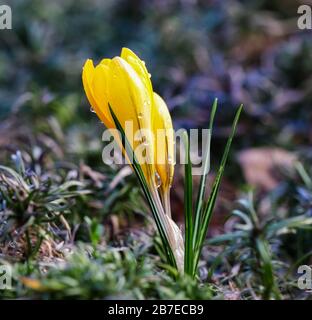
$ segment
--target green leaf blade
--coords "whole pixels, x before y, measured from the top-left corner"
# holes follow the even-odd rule
[[[204,197],[205,193],[207,178],[209,172],[210,166],[210,157],[211,141],[211,137],[213,125],[218,103],[217,97],[214,101],[210,117],[209,126],[209,136],[207,142],[206,149],[207,151],[205,155],[203,155],[203,162],[204,160],[203,166],[204,168],[203,173],[201,177],[196,204],[195,212],[194,217],[194,221],[193,244],[193,248],[195,247],[197,236],[199,232],[200,223],[201,219],[201,215],[204,201]]]
[[[184,270],[186,274],[191,274],[192,270],[193,258],[192,242],[193,236],[193,201],[192,194],[193,196],[192,173],[192,165],[190,155],[190,146],[188,134],[185,130],[183,133],[183,140],[185,148],[185,167],[184,165],[185,172],[184,195],[184,206],[185,210],[184,214],[185,222],[185,243],[184,248],[185,246],[184,263]]]
[[[195,241],[195,247],[194,254],[195,258],[193,272],[195,276],[202,246],[206,236],[214,207],[215,205],[217,196],[221,182],[223,176],[224,170],[231,146],[236,130],[238,122],[243,106],[241,104],[237,111],[233,122],[232,127],[231,133],[229,137],[222,157],[218,172],[216,177],[208,200],[203,212],[202,220],[201,220],[199,233],[197,238]]]

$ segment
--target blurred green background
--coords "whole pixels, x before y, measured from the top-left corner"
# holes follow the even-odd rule
[[[164,96],[173,114],[177,126],[191,127],[206,126],[213,97],[220,99],[219,122],[229,125],[228,117],[232,117],[235,108],[240,103],[245,103],[245,121],[242,125],[240,143],[245,146],[256,145],[279,145],[289,147],[308,145],[311,141],[311,86],[312,54],[311,31],[300,31],[297,27],[297,9],[301,2],[292,0],[280,1],[257,0],[251,1],[186,0],[130,1],[95,1],[58,1],[14,0],[9,2],[13,12],[13,30],[3,30],[0,34],[0,112],[2,120],[13,110],[23,108],[25,113],[32,112],[37,107],[36,112],[48,113],[51,109],[59,115],[62,125],[69,126],[84,118],[89,110],[81,85],[81,68],[86,58],[92,58],[96,61],[119,54],[121,47],[126,46],[137,52],[140,57],[145,60],[151,73],[155,89]],[[217,134],[222,134],[221,128]]]

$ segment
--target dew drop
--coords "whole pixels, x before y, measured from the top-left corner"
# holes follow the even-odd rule
[[[95,113],[94,109],[91,107],[90,110],[92,113]]]
[[[155,178],[156,186],[158,189],[161,185],[161,179],[159,174],[158,173],[158,172],[155,173]]]
[[[143,117],[143,113],[138,113],[138,119],[142,119]]]
[[[147,100],[145,101],[144,101],[143,105],[145,108],[149,107],[151,103],[149,103],[151,102]]]
[[[168,160],[167,158],[169,164],[172,164],[173,162],[172,157],[170,156],[168,156]]]

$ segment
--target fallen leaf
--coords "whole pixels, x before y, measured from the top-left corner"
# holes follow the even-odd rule
[[[289,169],[293,168],[294,163],[297,159],[296,155],[288,151],[278,148],[270,148],[263,147],[259,148],[253,148],[242,151],[238,155],[238,161],[242,169],[245,179],[247,183],[263,191],[269,191],[273,189],[278,185],[281,180],[280,169]]]

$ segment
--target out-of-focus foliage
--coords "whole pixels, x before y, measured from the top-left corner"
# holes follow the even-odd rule
[[[176,125],[194,127],[207,125],[210,107],[214,97],[218,97],[223,108],[223,123],[229,124],[228,115],[233,113],[231,109],[240,103],[245,105],[246,120],[241,129],[241,134],[248,132],[248,136],[240,143],[245,146],[266,143],[269,136],[271,142],[285,146],[310,142],[311,94],[312,48],[309,31],[304,32],[298,29],[296,24],[298,1],[287,1],[282,5],[272,5],[272,1],[240,1],[236,0],[222,1],[180,1],[176,0],[162,1],[103,1],[90,0],[45,2],[34,0],[21,1],[13,0],[12,4],[14,28],[0,33],[1,44],[0,87],[1,114],[5,114],[24,105],[28,113],[31,106],[37,106],[36,111],[42,113],[48,111],[42,105],[52,105],[53,112],[60,116],[62,124],[70,125],[77,116],[85,114],[88,110],[86,101],[81,99],[82,95],[80,75],[83,62],[88,57],[99,59],[117,54],[122,46],[130,47],[146,61],[153,77],[155,89],[163,94],[176,115]],[[224,136],[221,125],[216,135]],[[65,104],[67,111],[62,110]]]
[[[238,200],[239,207],[232,212],[232,219],[228,222],[229,226],[229,231],[225,234],[213,238],[207,243],[217,245],[225,245],[224,250],[221,251],[220,256],[214,260],[214,267],[226,259],[226,264],[234,265],[235,273],[226,280],[233,279],[240,288],[243,282],[249,283],[244,294],[248,297],[256,298],[261,296],[265,299],[273,298],[280,299],[285,295],[290,295],[293,299],[297,289],[292,277],[292,272],[296,272],[296,266],[308,261],[312,253],[310,247],[312,224],[312,217],[309,210],[300,209],[292,206],[276,209],[274,202],[270,202],[272,214],[262,217],[259,213],[260,209],[254,207],[252,193],[249,193],[248,197]],[[300,254],[296,256],[292,254],[287,257],[282,249],[293,247],[289,242],[290,235],[300,252]],[[291,199],[296,201],[297,196],[295,193]]]
[[[184,276],[173,281],[171,277],[164,272],[157,269],[157,261],[155,256],[148,256],[146,251],[144,255],[137,256],[127,248],[114,248],[95,250],[84,247],[77,250],[68,257],[66,262],[64,261],[52,266],[47,265],[43,266],[46,274],[42,277],[33,273],[32,278],[29,277],[21,265],[16,265],[16,272],[17,290],[13,292],[9,290],[3,293],[8,297],[21,296],[48,299],[80,298],[78,299],[135,299],[210,299],[216,295],[216,291],[211,286],[207,285],[199,287],[196,281]],[[20,276],[24,274],[25,272],[27,276]],[[22,288],[21,283],[25,285]]]

